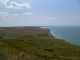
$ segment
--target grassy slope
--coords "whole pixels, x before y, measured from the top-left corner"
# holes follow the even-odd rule
[[[48,37],[50,35],[46,34],[35,34],[39,37]]]
[[[32,37],[31,36],[27,37],[24,36],[24,37],[17,38],[12,40],[10,39],[0,39],[0,59],[5,58],[5,60],[51,60],[55,59],[60,60],[65,60],[63,59],[68,60],[80,60],[80,46],[77,46],[64,41],[65,40],[53,39],[48,39],[44,38],[46,39],[42,38]]]
[[[4,34],[3,38],[14,38],[20,34],[19,32],[8,32]]]

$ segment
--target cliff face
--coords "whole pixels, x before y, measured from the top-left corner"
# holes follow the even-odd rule
[[[49,28],[48,30],[47,28],[48,32],[49,38],[55,38],[51,33]]]

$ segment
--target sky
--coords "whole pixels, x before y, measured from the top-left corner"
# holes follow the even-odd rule
[[[13,26],[80,26],[80,0],[0,0],[0,27]]]

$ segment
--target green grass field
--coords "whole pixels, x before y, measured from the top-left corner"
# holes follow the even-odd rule
[[[3,38],[14,38],[20,34],[19,32],[8,32],[4,34]]]
[[[6,30],[6,28],[1,27],[3,28],[1,28],[0,26],[0,30]]]
[[[46,34],[35,34],[39,37],[48,37],[50,35]]]
[[[22,37],[16,38],[13,40],[9,39],[5,39],[1,38],[0,41],[0,58],[2,59],[3,58],[5,60],[80,60],[80,46],[77,46],[64,41],[65,40],[61,40],[54,38],[56,39],[46,39],[48,38],[44,39],[46,38],[41,38],[29,36],[29,37],[24,36]]]

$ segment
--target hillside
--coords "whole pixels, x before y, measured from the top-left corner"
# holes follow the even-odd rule
[[[65,60],[63,59],[68,60],[80,60],[80,46],[77,46],[64,41],[65,40],[54,39],[40,38],[35,37],[31,36],[25,37],[27,36],[22,36],[24,37],[20,37],[15,39],[5,39],[1,38],[0,41],[0,60],[3,60],[1,59],[6,60],[54,60],[52,59],[59,60]]]
[[[6,29],[7,28],[1,28],[0,31],[1,32],[0,35],[0,60],[80,60],[80,46],[74,45],[70,43],[65,41],[65,40],[55,38],[51,35],[49,30],[38,28],[39,29],[35,28],[31,30],[31,28],[29,28],[29,30],[22,28],[15,29],[13,28],[14,29],[10,28]],[[28,31],[30,33],[31,31],[31,33],[35,32],[33,33],[35,34],[31,35],[26,33]],[[21,35],[21,32],[26,32],[24,33],[26,34]]]

